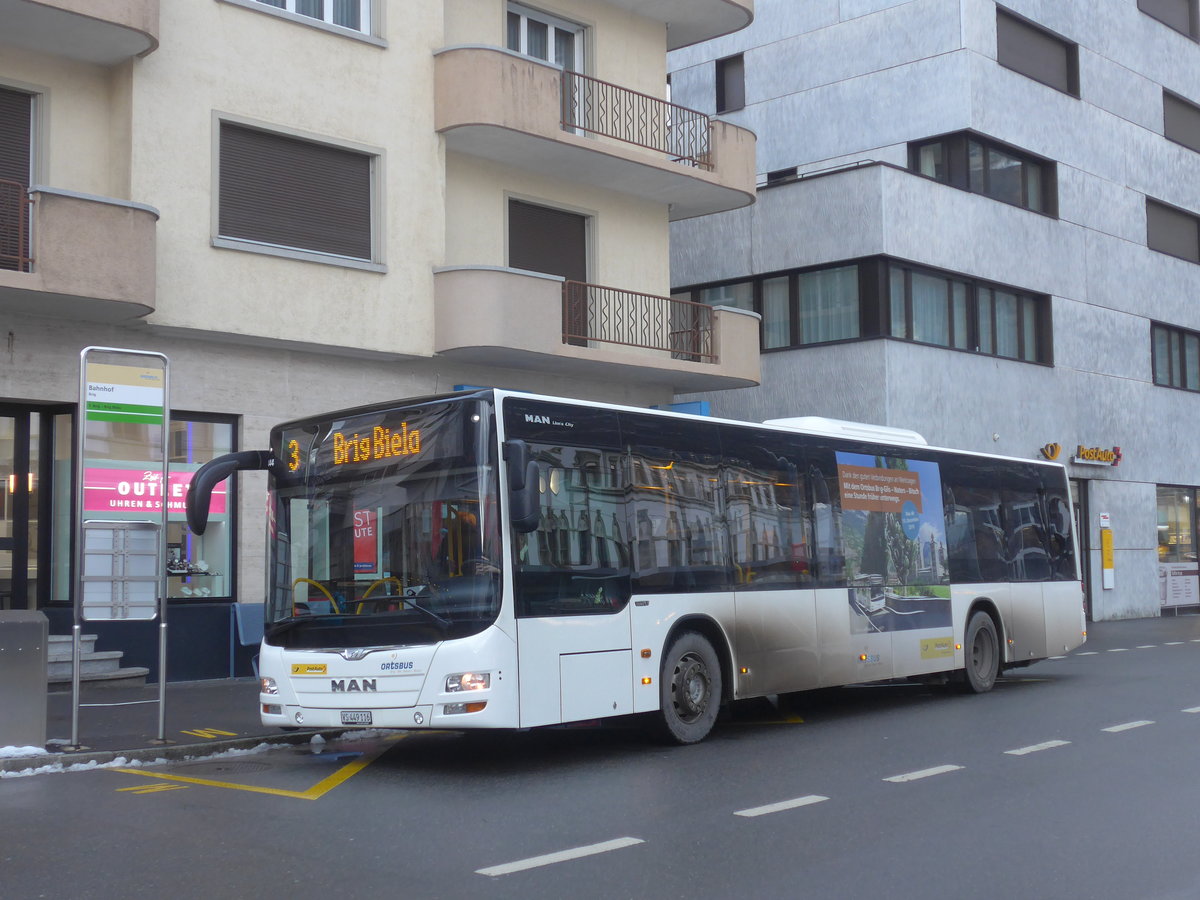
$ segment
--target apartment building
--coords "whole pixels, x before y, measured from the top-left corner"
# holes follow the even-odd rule
[[[1194,451],[1200,387],[1200,38],[1196,0],[1003,0],[759,0],[751,27],[671,54],[673,99],[757,133],[758,202],[752,207],[672,224],[673,296],[761,312],[762,386],[706,396],[719,414],[755,419],[811,414],[915,429],[934,444],[1065,463],[1074,482],[1090,615],[1099,620],[1176,612],[1200,604],[1196,530],[1200,459]]]
[[[2,0],[0,37],[0,496],[0,608],[41,608],[60,632],[71,620],[71,493],[80,349],[91,345],[163,352],[171,365],[171,464],[185,474],[221,451],[264,446],[270,424],[317,411],[453,390],[457,385],[494,385],[645,405],[668,403],[680,391],[715,391],[759,382],[756,316],[670,300],[669,222],[746,206],[755,199],[755,136],[745,128],[666,102],[666,52],[744,28],[753,18],[753,0],[557,0],[529,5],[501,0],[187,0]],[[262,600],[264,515],[261,477],[247,474],[202,540],[187,533],[180,512],[170,511],[172,679],[229,675],[230,603]],[[143,658],[136,627],[114,623],[101,638]],[[108,467],[139,478],[122,460],[119,426],[91,436],[112,442]]]

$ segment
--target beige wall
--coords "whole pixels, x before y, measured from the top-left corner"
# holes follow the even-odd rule
[[[665,96],[666,72],[666,36],[665,25],[594,0],[537,0],[523,5],[587,27],[585,62],[585,74],[657,97]],[[445,45],[476,44],[504,47],[506,43],[506,0],[445,0]]]
[[[137,65],[133,97],[133,190],[139,200],[160,209],[158,305],[150,324],[162,327],[209,330],[405,355],[429,355],[432,347],[431,269],[442,257],[443,222],[441,153],[433,125],[432,51],[441,43],[441,13],[436,4],[417,4],[387,18],[386,48],[231,4],[197,0],[162,5],[161,47]],[[388,274],[213,247],[217,112],[272,128],[382,151],[379,175],[383,183],[381,260]]]
[[[128,82],[128,65],[110,69],[5,47],[1,55],[0,85],[39,94],[37,116],[40,142],[35,149],[35,180],[53,187],[126,200],[139,200],[128,195],[128,159],[126,138],[129,130],[127,105],[121,100],[124,87]]]
[[[658,295],[669,294],[668,224],[666,206],[623,195],[536,176],[471,157],[447,152],[446,229],[445,265],[507,265],[507,197],[511,197],[590,215],[589,279],[599,284]]]

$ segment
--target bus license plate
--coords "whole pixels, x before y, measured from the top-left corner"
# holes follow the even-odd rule
[[[341,711],[341,724],[346,725],[372,725],[372,711]]]

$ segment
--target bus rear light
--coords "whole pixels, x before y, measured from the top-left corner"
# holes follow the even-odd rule
[[[481,690],[490,688],[490,673],[468,673],[458,673],[447,676],[445,684],[445,692],[453,692]]]
[[[271,677],[262,677],[260,680],[260,693],[270,695],[278,694],[278,688],[276,680]]]
[[[641,685],[648,685],[652,684],[653,680],[652,678],[647,676],[641,679]]]
[[[444,715],[454,715],[468,713],[474,713],[483,711],[487,705],[487,701],[478,702],[447,704],[444,707]]]
[[[744,666],[740,668],[740,674],[741,674],[745,675],[749,673],[749,668]]]
[[[956,643],[955,646],[955,650],[958,651],[962,650],[963,648],[961,643]]]

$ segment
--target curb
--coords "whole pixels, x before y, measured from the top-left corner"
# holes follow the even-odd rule
[[[76,765],[103,765],[122,759],[133,762],[175,761],[204,756],[209,756],[234,749],[249,749],[263,744],[284,746],[308,743],[317,734],[329,741],[345,733],[340,729],[327,731],[316,729],[277,734],[258,735],[186,744],[169,744],[125,750],[87,750],[53,753],[29,757],[0,759],[0,773],[20,772],[61,765],[65,768]]]

